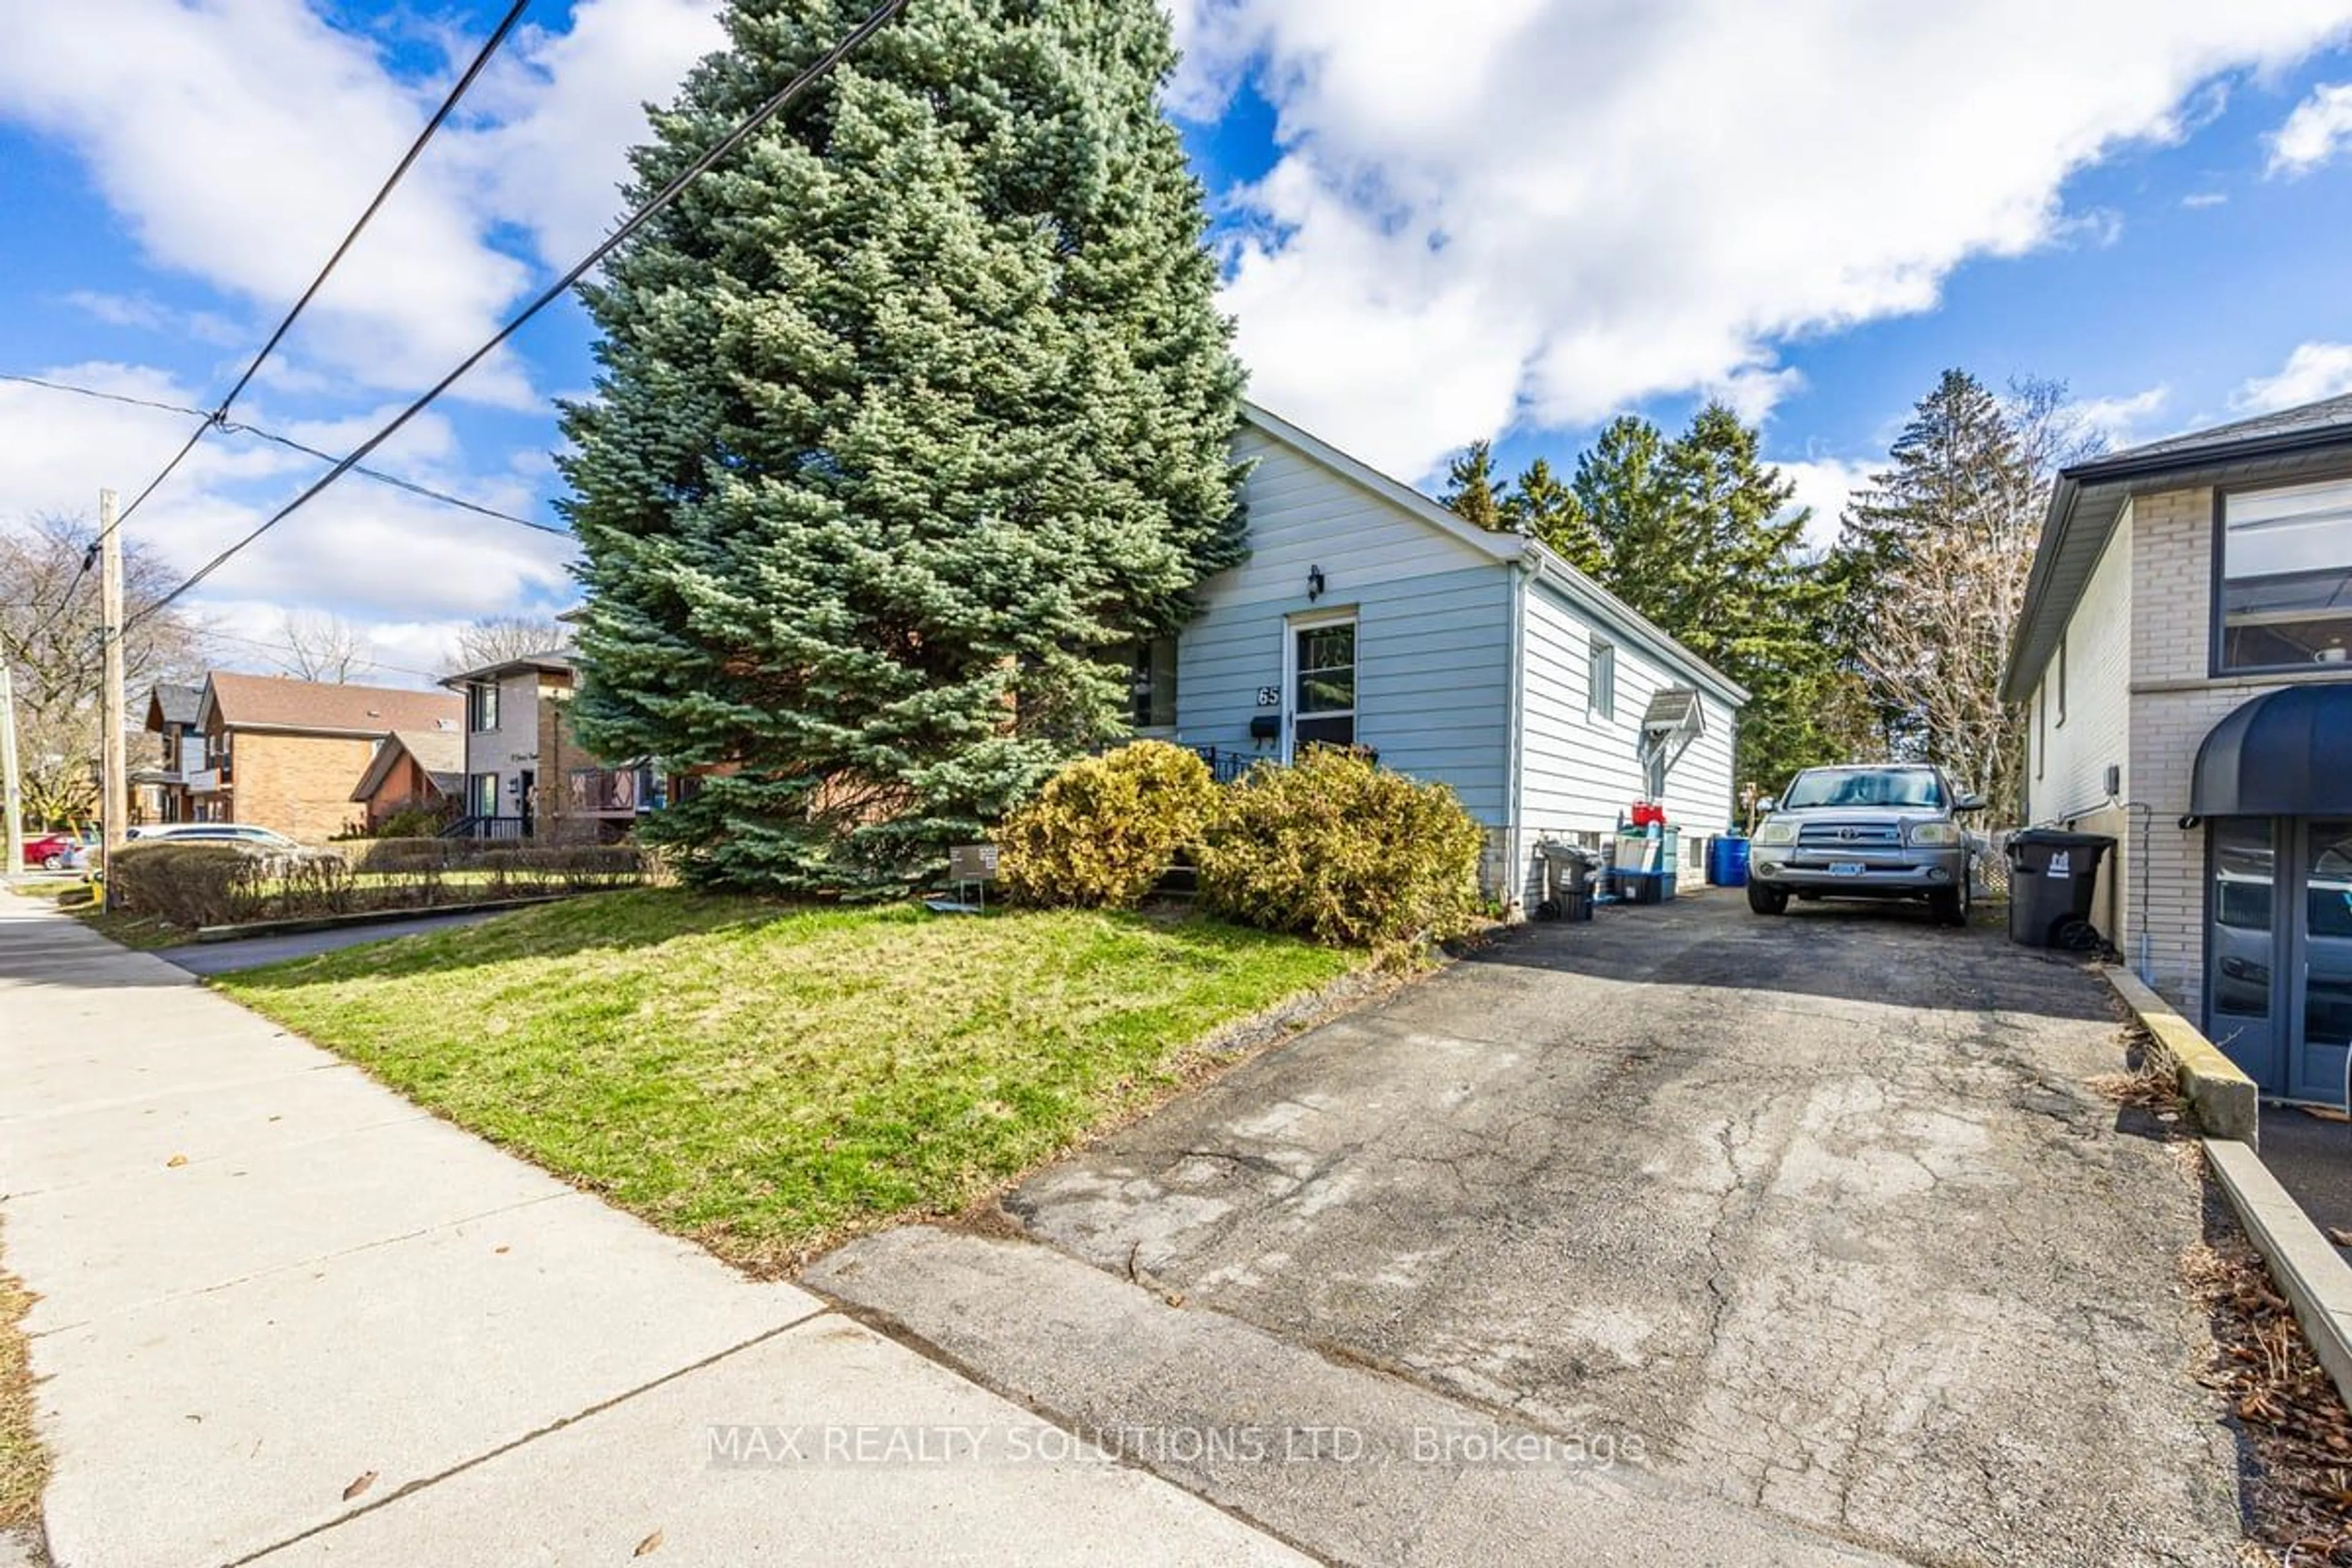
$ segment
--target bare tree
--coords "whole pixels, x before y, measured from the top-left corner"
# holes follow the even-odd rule
[[[569,645],[568,628],[552,620],[517,615],[481,617],[457,633],[453,655],[446,663],[446,673],[453,674],[562,649]]]
[[[87,818],[98,810],[97,768],[101,739],[99,577],[92,552],[97,531],[80,518],[42,517],[0,524],[0,654],[10,660],[16,690],[26,812],[37,825],[63,825]],[[125,684],[133,724],[141,721],[146,690],[158,680],[199,679],[206,658],[202,624],[179,606],[154,607],[177,581],[175,573],[133,538],[124,547]]]
[[[302,680],[342,685],[371,662],[365,657],[366,640],[359,629],[337,615],[311,611],[287,611],[280,618],[275,652],[281,670]]]
[[[2052,486],[2060,468],[2095,450],[2095,443],[2060,383],[2013,382],[2007,398],[1995,398],[1970,377],[1950,372],[1896,443],[1894,465],[1849,511],[1843,548],[1868,568],[1861,600],[1868,613],[1854,640],[1855,657],[1896,750],[1937,762],[1982,793],[2002,818],[2011,817],[2022,797],[2024,734],[2021,713],[2000,699],[2002,681]]]

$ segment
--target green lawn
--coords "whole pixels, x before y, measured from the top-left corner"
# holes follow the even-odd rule
[[[1059,911],[941,918],[911,907],[813,909],[656,889],[596,895],[504,916],[476,927],[354,949],[219,980],[236,998],[358,1062],[421,1103],[755,1270],[785,1269],[855,1231],[904,1216],[952,1213],[1204,1068],[1203,1035],[1355,969],[1365,958],[1202,920]]]

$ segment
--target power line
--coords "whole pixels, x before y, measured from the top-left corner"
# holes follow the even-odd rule
[[[451,506],[545,533],[571,539],[576,537],[567,529],[502,511],[376,468],[355,465],[352,471],[371,479]],[[16,383],[90,398],[212,419],[204,410],[27,375],[0,373],[0,382]],[[329,463],[336,461],[335,455],[265,428],[241,421],[224,421],[218,426],[225,433],[250,435]]]
[[[180,449],[122,510],[111,527],[118,530],[161,485],[164,483],[212,428],[225,424],[227,411],[306,310],[447,119],[520,19],[530,0],[514,0],[501,20],[343,238],[216,407],[191,433]]]
[[[841,62],[900,12],[908,0],[885,0],[858,26],[740,121],[732,130],[623,221],[615,230],[444,377],[290,501],[141,613],[143,618],[166,607],[354,468],[549,305],[566,295],[591,269],[674,202],[685,188]]]

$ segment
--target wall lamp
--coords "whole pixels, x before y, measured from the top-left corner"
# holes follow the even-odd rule
[[[2202,820],[2201,816],[2193,814],[2181,816],[2178,820],[2178,827],[2183,831],[2192,831],[2201,826]]]
[[[1307,581],[1307,596],[1310,602],[1318,600],[1326,590],[1326,578],[1319,566],[1310,564]]]

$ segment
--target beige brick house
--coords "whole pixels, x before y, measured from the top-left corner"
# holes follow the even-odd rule
[[[360,816],[352,801],[355,784],[370,768],[381,746],[394,731],[455,730],[463,714],[460,700],[447,693],[297,680],[288,678],[215,671],[207,679],[199,700],[194,734],[202,738],[201,757],[191,749],[183,770],[186,821],[234,821],[272,828],[303,841],[320,842],[352,826]]]
[[[2298,407],[2108,455],[2064,472],[2053,497],[2007,678],[2006,695],[2028,707],[2028,820],[2113,835],[2121,847],[2104,874],[2096,921],[2120,949],[2276,1098],[2343,1104],[2352,1031],[2352,395]]]

